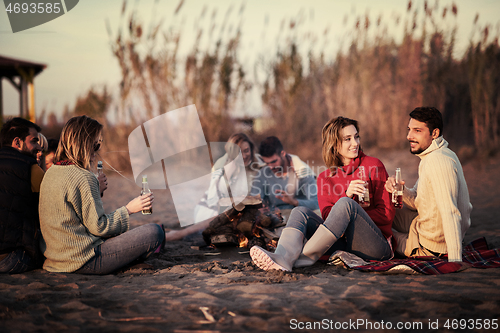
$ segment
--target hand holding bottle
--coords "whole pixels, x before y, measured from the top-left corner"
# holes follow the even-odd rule
[[[392,194],[396,189],[396,180],[395,176],[391,176],[387,178],[385,185],[385,190],[390,193]],[[401,180],[400,184],[402,185],[406,184],[404,180]]]
[[[404,183],[402,179],[401,169],[397,167],[396,171],[395,182],[396,182],[395,189],[392,193],[392,202],[395,208],[397,208],[401,209],[403,206],[403,183]]]
[[[107,183],[107,178],[103,171],[103,166],[102,161],[98,161],[97,167],[97,171],[98,175],[97,178],[99,182],[99,186],[101,198],[102,197],[104,192],[107,188],[108,182]]]
[[[358,174],[359,180],[363,181],[364,191],[363,195],[358,195],[357,197],[357,201],[361,207],[369,207],[370,205],[370,201],[368,185],[368,179],[364,166],[359,166],[358,169]]]
[[[150,191],[147,179],[147,175],[143,175],[142,178],[142,185],[141,196],[149,194],[152,194],[151,189]],[[144,215],[148,215],[152,214],[152,202],[151,200],[151,204],[149,207],[142,209],[142,214]]]
[[[99,186],[100,190],[101,197],[102,197],[104,192],[107,188],[108,182],[107,183],[107,178],[105,174],[100,174],[102,175],[98,175]]]
[[[152,210],[152,205],[154,200],[154,196],[153,193],[146,193],[148,194],[141,195],[135,198],[126,205],[127,210],[129,214],[133,214],[141,211],[145,211]]]
[[[364,197],[365,192],[366,190],[365,181],[360,179],[355,179],[357,180],[352,180],[349,184],[347,191],[346,189],[346,194],[349,198],[353,198],[354,199],[355,194],[359,197]]]

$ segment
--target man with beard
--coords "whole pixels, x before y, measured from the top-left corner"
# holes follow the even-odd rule
[[[271,209],[278,208],[282,211],[285,217],[290,210],[297,206],[304,206],[314,210],[319,209],[317,198],[317,187],[315,179],[315,175],[311,168],[296,155],[287,154],[278,138],[274,136],[271,136],[262,141],[259,148],[259,152],[262,160],[266,163],[267,167],[261,168],[258,175],[254,180],[252,186],[251,195],[260,195],[263,200]]]
[[[44,173],[37,163],[36,157],[41,148],[38,134],[41,130],[39,126],[25,119],[16,117],[6,122],[0,132],[0,273],[20,273],[41,267],[43,260],[39,246],[40,230],[38,211],[38,206],[40,186]]]
[[[448,143],[443,137],[443,123],[441,114],[435,107],[418,107],[410,113],[407,139],[410,144],[410,151],[421,158],[418,170],[418,180],[412,189],[404,187],[403,198],[404,208],[397,210],[393,225],[393,233],[397,241],[397,253],[407,256],[428,256],[441,257],[448,254],[448,261],[462,261],[462,244],[463,238],[470,225],[470,214],[473,207],[470,203],[468,190],[460,161],[454,152],[448,148]],[[386,182],[385,189],[390,193],[394,193],[396,183],[394,177],[389,177]]]

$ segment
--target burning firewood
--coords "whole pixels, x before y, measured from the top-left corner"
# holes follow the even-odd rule
[[[273,239],[268,239],[263,231],[263,227],[271,229],[283,223],[283,220],[279,212],[272,212],[262,206],[262,202],[259,197],[248,197],[216,217],[202,233],[204,239],[207,245],[222,246],[230,245],[250,248],[252,246],[257,245],[264,247]]]

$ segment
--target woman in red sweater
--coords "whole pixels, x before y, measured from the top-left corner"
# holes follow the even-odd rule
[[[328,169],[320,174],[317,180],[318,200],[322,218],[306,207],[297,207],[292,210],[286,227],[282,233],[275,252],[271,253],[257,246],[252,247],[250,253],[255,264],[263,270],[275,269],[289,271],[294,267],[312,266],[323,254],[337,250],[347,251],[367,260],[387,260],[393,256],[391,227],[395,212],[388,192],[383,190],[388,175],[382,162],[376,158],[365,155],[360,148],[359,130],[357,121],[339,116],[329,121],[322,129],[322,150],[323,159]],[[356,199],[364,196],[367,189],[369,193],[369,206],[362,208]],[[360,166],[365,168],[367,181],[359,179]]]

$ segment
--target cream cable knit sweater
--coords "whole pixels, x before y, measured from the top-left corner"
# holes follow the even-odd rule
[[[425,151],[418,155],[421,159],[418,172],[419,178],[413,189],[405,188],[403,199],[406,205],[418,211],[418,216],[413,220],[405,253],[408,257],[414,248],[419,248],[419,244],[432,251],[442,253],[448,253],[448,261],[462,261],[462,240],[471,223],[470,218],[472,207],[470,203],[468,190],[461,164],[455,153],[448,148],[448,142],[441,136],[434,140]]]
[[[95,255],[94,248],[103,243],[103,239],[121,234],[129,229],[129,216],[126,208],[122,207],[110,214],[105,214],[99,191],[99,184],[97,178],[90,172],[73,165],[64,166],[54,165],[47,171],[41,184],[39,210],[40,222],[43,239],[42,244],[42,251],[47,259],[44,263],[43,268],[52,272],[73,272],[80,268]]]

